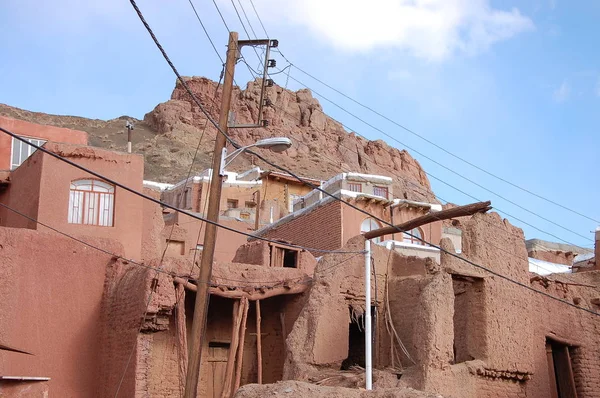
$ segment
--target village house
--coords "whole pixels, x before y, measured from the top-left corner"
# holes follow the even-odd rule
[[[349,239],[359,234],[384,227],[376,218],[395,225],[442,209],[441,205],[393,198],[392,178],[388,177],[355,173],[342,173],[322,183],[321,189],[331,195],[318,190],[314,190],[295,201],[294,212],[257,231],[255,235],[290,241],[313,248],[324,250],[336,250],[342,248]],[[425,241],[438,244],[442,236],[442,225],[441,221],[412,229],[406,233],[391,233],[373,241],[408,255],[420,257],[433,257],[439,260],[439,250],[425,244]],[[334,197],[351,204],[356,208],[345,205]],[[375,216],[371,218],[359,210],[364,211]],[[315,251],[314,255],[321,255]]]
[[[294,211],[294,203],[300,198],[311,191],[312,187],[282,172],[264,171],[256,166],[242,173],[226,172],[223,183],[220,207],[222,216],[230,217],[244,220],[250,224],[260,227],[269,224]],[[182,181],[163,190],[161,197],[165,203],[200,214],[204,214],[206,210],[212,169],[208,169],[186,181]],[[321,184],[321,180],[301,177],[310,184],[317,187]]]
[[[372,314],[374,386],[404,397],[403,388],[415,388],[408,396],[479,397],[597,397],[600,390],[600,346],[596,340],[600,324],[600,274],[598,270],[600,231],[596,232],[595,257],[586,258],[586,272],[540,274],[531,272],[531,259],[574,268],[577,262],[573,249],[537,241],[526,244],[522,231],[495,213],[489,213],[489,202],[458,217],[449,217],[449,206],[393,198],[391,177],[342,172],[320,185],[330,195],[296,184],[277,173],[258,171],[228,175],[220,223],[235,230],[254,233],[263,240],[220,229],[211,280],[199,282],[197,264],[202,252],[203,223],[191,216],[201,214],[204,174],[199,177],[197,191],[184,199],[187,182],[170,188],[143,179],[143,157],[86,146],[85,133],[46,129],[34,124],[1,119],[2,126],[42,142],[47,150],[147,195],[183,205],[189,215],[163,208],[40,151],[27,150],[13,169],[13,154],[2,148],[6,169],[0,189],[0,332],[0,396],[171,397],[183,392],[196,291],[199,283],[208,283],[210,295],[198,395],[203,398],[242,396],[246,384],[291,380],[350,387],[363,387],[365,358],[365,313]],[[257,190],[266,203],[279,203],[281,211],[273,221],[260,218],[258,232],[254,223],[227,206],[227,200],[250,201]],[[372,238],[371,257],[365,259],[365,238],[384,226],[375,217],[395,225],[413,225],[404,233],[391,230]],[[371,263],[371,305],[365,303],[365,263]]]
[[[159,206],[61,161],[44,152],[28,150],[26,158],[13,170],[7,170],[0,194],[0,261],[2,265],[0,346],[7,348],[0,351],[0,396],[17,396],[37,393],[41,396],[116,396],[147,394],[154,396],[178,395],[184,375],[198,268],[192,254],[202,253],[195,243],[202,240],[201,223],[189,216],[165,211]],[[230,391],[241,384],[257,381],[271,382],[282,379],[284,340],[301,307],[300,295],[309,288],[316,260],[309,252],[283,243],[247,242],[244,236],[221,229],[219,247],[226,253],[227,262],[217,260],[210,283],[212,295],[202,377],[201,396],[220,396],[228,379]],[[38,131],[53,131],[31,123],[8,121],[2,127],[11,128],[18,124],[24,137],[41,137],[46,150],[149,196],[160,198],[159,184],[143,180],[143,160],[141,156],[88,147],[86,143],[58,142],[54,140],[70,141],[69,130],[58,129],[59,134],[36,135]],[[239,220],[220,220],[222,224],[241,231]],[[169,377],[158,376],[166,366],[164,360],[173,361]],[[246,337],[245,330],[254,330],[254,337]],[[85,133],[73,131],[73,135],[86,138]],[[240,330],[242,313],[247,321]],[[234,348],[234,336],[240,336]]]

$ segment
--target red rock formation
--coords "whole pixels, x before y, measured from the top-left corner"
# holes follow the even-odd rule
[[[420,165],[408,152],[391,147],[381,140],[370,141],[346,131],[341,124],[323,113],[322,107],[309,90],[304,89],[295,92],[276,86],[269,89],[266,96],[273,104],[265,108],[263,118],[269,121],[269,128],[247,129],[230,129],[230,135],[241,144],[249,144],[261,138],[284,135],[292,139],[294,146],[282,154],[264,153],[265,157],[300,174],[326,179],[340,172],[347,171],[386,175],[395,178],[395,196],[420,200],[434,200],[427,177]],[[160,104],[143,119],[161,134],[171,136],[175,139],[190,133],[197,139],[197,131],[202,129],[207,120],[181,84],[177,84],[169,101]],[[234,90],[233,111],[236,124],[248,124],[256,122],[260,92],[260,81],[249,82],[246,89],[242,90],[237,86]],[[216,90],[216,83],[202,77],[190,77],[186,82],[202,104],[217,120],[221,93],[220,89]],[[245,161],[236,161],[237,168],[242,169],[250,164],[246,158]],[[214,138],[215,130],[210,124],[206,134]],[[273,168],[266,165],[260,165],[266,168]]]

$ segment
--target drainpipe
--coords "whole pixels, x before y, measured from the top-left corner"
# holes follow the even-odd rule
[[[365,312],[365,370],[366,390],[372,390],[372,336],[371,313],[371,246],[371,242],[367,239],[365,242],[365,305],[366,303]]]

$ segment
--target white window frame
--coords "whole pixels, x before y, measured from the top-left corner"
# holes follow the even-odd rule
[[[114,226],[115,187],[102,181],[93,179],[79,179],[71,182],[69,194],[68,223],[109,227]]]
[[[288,210],[291,214],[294,210],[294,204],[303,197],[302,195],[298,194],[289,194],[289,201],[288,206]]]
[[[362,221],[361,226],[361,234],[365,232],[369,232],[381,228],[380,224],[373,218],[367,218]],[[382,242],[382,237],[379,237],[371,239],[372,242],[377,244]]]
[[[14,170],[20,166],[26,160],[38,149],[21,141],[13,137],[12,136],[11,147],[10,165],[10,170]],[[39,138],[23,136],[18,136],[37,146],[41,146],[47,142],[47,141]],[[15,143],[19,143],[19,162],[18,164],[13,161],[15,153],[14,149]],[[23,145],[27,145],[27,154],[25,158],[21,160],[22,149]]]

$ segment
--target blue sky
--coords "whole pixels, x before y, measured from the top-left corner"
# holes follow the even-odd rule
[[[383,0],[368,2],[353,0],[253,0],[271,37],[279,39],[281,51],[298,66],[459,156],[510,181],[600,221],[600,187],[598,154],[600,149],[600,55],[597,44],[600,3],[592,1],[572,2],[561,0],[503,1],[469,0]],[[25,0],[0,3],[0,24],[3,28],[3,39],[0,43],[0,102],[35,111],[107,119],[129,114],[140,119],[157,104],[168,99],[176,80],[127,1],[58,0],[54,2]],[[524,228],[527,237],[569,242],[591,247],[596,223],[550,204],[476,170],[392,124],[363,109],[292,68],[291,75],[393,137],[485,187],[589,239],[585,239],[541,219],[413,153],[427,172],[479,199],[491,199],[495,207],[509,214],[512,223]],[[186,0],[140,0],[138,4],[181,73],[217,79],[221,66]],[[217,47],[224,53],[227,33],[211,0],[193,0]],[[382,139],[402,149],[401,145],[321,99],[324,111],[370,139]],[[474,199],[432,178],[433,190],[443,199],[462,204]],[[229,0],[216,0],[231,28],[246,36]],[[262,31],[248,0],[241,0],[258,35]],[[249,73],[238,67],[237,82],[250,80]],[[556,236],[550,236],[513,218],[515,217]],[[245,53],[246,58],[257,65],[255,54]],[[290,79],[288,88],[297,89],[302,86]],[[276,80],[285,85],[285,74],[279,74]],[[278,57],[278,67],[287,65]]]

